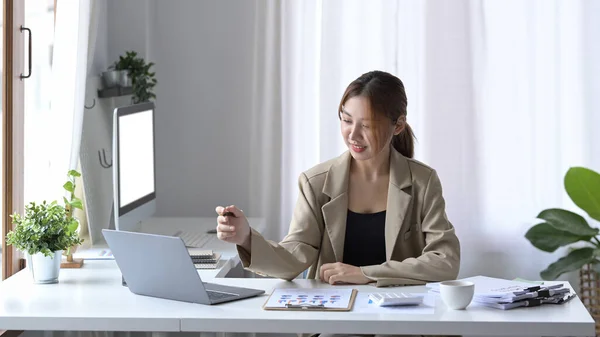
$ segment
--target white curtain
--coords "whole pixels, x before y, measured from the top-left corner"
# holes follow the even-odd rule
[[[460,225],[469,249],[482,254],[480,258],[467,257],[466,264],[477,266],[478,259],[487,259],[509,273],[509,277],[521,276],[532,278],[539,276],[539,271],[565,253],[563,249],[554,254],[542,253],[536,250],[522,237],[531,225],[530,218],[534,217],[543,209],[553,207],[567,208],[584,215],[570,201],[564,190],[563,177],[569,167],[581,165],[597,169],[592,166],[600,157],[600,152],[592,150],[592,134],[586,125],[593,122],[593,110],[584,108],[585,64],[590,61],[583,48],[584,44],[593,43],[593,38],[584,34],[583,1],[482,1],[472,8],[471,35],[473,92],[473,138],[476,142],[474,155],[469,158],[476,176],[477,200],[475,211],[478,217]],[[534,269],[519,256],[536,261]],[[571,274],[571,280],[576,279],[577,274]],[[467,233],[478,234],[468,238]]]
[[[594,44],[594,35],[584,33],[585,25],[599,19],[583,8],[592,5],[584,1],[466,1],[439,2],[391,1],[306,0],[277,2],[257,1],[259,7],[271,14],[258,24],[282,28],[279,34],[257,30],[257,52],[255,62],[258,66],[256,94],[264,101],[272,102],[271,106],[254,105],[254,114],[262,118],[253,125],[253,147],[262,149],[261,154],[253,158],[251,177],[260,188],[252,189],[257,209],[262,209],[271,229],[268,235],[277,240],[286,234],[298,191],[297,180],[299,173],[344,151],[336,109],[345,87],[362,73],[376,69],[392,72],[404,81],[408,97],[408,121],[417,135],[416,159],[434,167],[441,176],[449,216],[455,226],[462,245],[461,277],[479,274],[502,277],[539,279],[539,272],[565,252],[550,254],[537,251],[523,236],[543,208],[564,207],[576,211],[563,190],[562,179],[569,166],[600,164],[600,153],[593,148],[594,129],[588,126],[597,120],[589,106],[591,91],[585,89],[591,80],[585,75],[598,67],[586,54],[586,46]],[[576,286],[575,274],[565,275]]]
[[[60,187],[67,179],[68,170],[77,168],[79,156],[84,105],[85,91],[88,63],[89,33],[92,3],[90,0],[80,1],[57,1],[54,45],[53,52],[51,110],[50,114],[55,121],[60,121],[50,142],[52,143],[49,148],[54,152],[52,157],[50,174],[54,189],[60,193]],[[61,199],[56,197],[52,199]]]

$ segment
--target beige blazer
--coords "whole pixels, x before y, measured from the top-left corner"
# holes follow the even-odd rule
[[[365,276],[374,280],[378,286],[422,284],[426,282],[455,279],[459,271],[460,259],[460,245],[453,226],[446,216],[441,184],[435,170],[415,160],[407,158],[392,148],[390,159],[390,170],[385,227],[385,245],[387,261],[379,265],[360,267]],[[264,239],[255,229],[251,231],[251,252],[238,246],[238,253],[245,268],[258,274],[292,280],[308,268],[308,278],[319,278],[319,269],[323,264],[343,261],[348,203],[348,186],[351,155],[348,151],[339,157],[320,164],[301,174],[299,178],[299,195],[288,233],[280,243]]]

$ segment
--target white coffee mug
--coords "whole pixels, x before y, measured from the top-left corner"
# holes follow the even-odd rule
[[[442,300],[449,308],[457,310],[461,310],[466,308],[471,302],[473,298],[474,292],[474,282],[455,280],[457,281],[445,281],[440,283],[440,293]]]

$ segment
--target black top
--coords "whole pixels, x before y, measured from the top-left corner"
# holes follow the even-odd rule
[[[386,262],[385,239],[385,223],[386,211],[365,214],[361,213],[356,213],[348,210],[344,246],[343,263],[358,266],[377,265]]]

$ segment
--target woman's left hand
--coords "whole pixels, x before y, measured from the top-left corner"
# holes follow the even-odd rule
[[[359,284],[366,284],[372,281],[365,276],[362,272],[360,267],[358,267],[338,262],[334,263],[322,264],[320,271],[320,276],[321,280],[330,284],[344,283]]]

